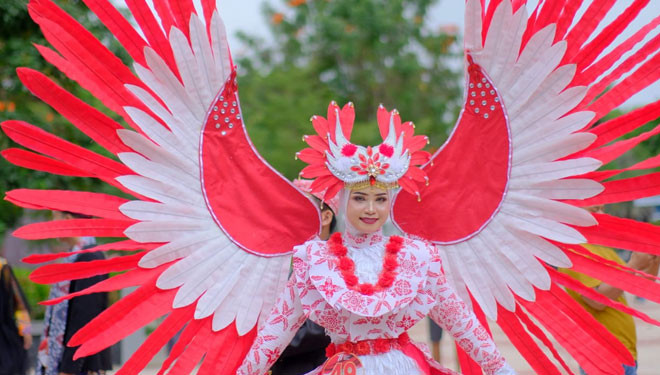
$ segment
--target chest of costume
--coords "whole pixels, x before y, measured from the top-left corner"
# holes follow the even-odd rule
[[[426,316],[435,303],[434,293],[440,263],[433,262],[425,244],[417,241],[406,240],[398,256],[398,265],[395,279],[390,288],[367,295],[348,287],[341,274],[337,258],[331,254],[325,242],[319,241],[309,242],[297,249],[294,259],[294,272],[296,279],[296,288],[305,311],[313,321],[324,327],[329,333],[354,341],[384,337],[393,339]]]

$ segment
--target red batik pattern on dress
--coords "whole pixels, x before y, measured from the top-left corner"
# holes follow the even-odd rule
[[[410,304],[420,290],[422,290],[427,281],[427,272],[430,261],[429,251],[422,242],[405,239],[397,259],[399,264],[398,273],[392,287],[376,292],[372,295],[364,295],[358,291],[349,289],[342,278],[337,259],[329,250],[325,242],[321,241],[311,241],[305,247],[306,255],[298,257],[308,264],[310,277],[317,290],[331,306],[340,305],[351,312],[364,316],[377,316],[389,312],[394,312]],[[347,235],[347,243],[352,242],[357,243],[369,250],[373,246],[384,248],[388,240],[379,235],[367,237],[351,237]],[[299,267],[301,261],[294,260],[294,268]]]
[[[278,299],[264,325],[259,329],[259,333],[256,338],[242,366],[238,369],[237,374],[244,375],[262,375],[277,359],[307,318],[302,307],[296,286],[296,277],[291,277],[288,282],[285,289]]]
[[[457,344],[477,362],[486,374],[493,374],[504,366],[505,361],[497,349],[492,339],[476,317],[450,286],[444,275],[440,272],[437,278],[437,288],[436,296],[437,304],[431,311],[429,315],[434,321],[451,333]]]

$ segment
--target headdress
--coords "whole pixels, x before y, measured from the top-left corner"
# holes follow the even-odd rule
[[[296,156],[309,165],[300,172],[300,177],[315,178],[310,190],[315,193],[326,190],[322,200],[328,200],[334,197],[340,189],[346,186],[355,189],[370,186],[376,186],[386,189],[401,188],[420,197],[418,182],[428,183],[428,176],[418,167],[430,161],[430,153],[421,150],[428,142],[427,136],[414,136],[414,126],[412,122],[403,123],[397,110],[388,111],[381,105],[378,110],[377,116],[380,132],[383,142],[377,146],[362,146],[351,143],[350,138],[354,120],[354,106],[350,102],[341,109],[333,100],[328,107],[327,119],[319,116],[313,116],[311,120],[318,135],[304,136],[303,140],[311,147],[299,151]]]
[[[330,199],[324,201],[325,190],[317,192],[312,192],[311,184],[312,185],[314,181],[305,179],[295,179],[293,182],[295,186],[305,193],[313,195],[316,198],[324,202],[336,214],[338,213],[339,201],[339,196],[337,195]]]

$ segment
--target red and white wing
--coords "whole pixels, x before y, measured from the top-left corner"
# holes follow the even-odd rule
[[[111,345],[161,316],[166,318],[122,368],[121,374],[137,374],[172,336],[183,328],[183,333],[160,372],[188,373],[205,357],[199,373],[231,373],[240,364],[254,338],[260,317],[266,316],[287,279],[292,247],[317,234],[320,226],[318,211],[314,204],[258,155],[247,136],[240,109],[234,72],[221,20],[212,1],[202,1],[204,15],[196,15],[192,0],[157,1],[155,15],[144,0],[126,1],[141,31],[136,30],[107,0],[84,1],[114,34],[135,61],[134,71],[123,65],[108,49],[50,0],[31,0],[29,11],[55,49],[37,46],[44,57],[124,119],[131,131],[67,92],[41,73],[22,67],[18,76],[31,91],[62,114],[89,137],[118,157],[117,161],[71,143],[25,122],[9,121],[2,124],[3,131],[17,143],[33,151],[15,149],[3,150],[3,156],[18,165],[63,175],[98,178],[133,196],[134,200],[98,193],[20,189],[7,193],[7,199],[23,207],[72,211],[96,218],[33,224],[17,229],[15,236],[30,239],[76,236],[129,237],[123,240],[83,251],[128,250],[130,254],[86,263],[44,265],[30,276],[37,282],[48,283],[112,272],[123,272],[76,295],[137,286],[136,290],[112,306],[75,335],[69,345],[81,345],[76,356],[86,356]],[[70,254],[28,256],[27,261],[38,263]]]
[[[659,229],[655,226],[605,215],[592,215],[579,207],[595,204],[620,202],[660,193],[660,175],[650,172],[639,177],[602,182],[623,171],[596,171],[601,167],[659,131],[660,127],[629,140],[609,143],[660,116],[660,104],[655,103],[596,126],[596,122],[639,90],[659,79],[660,37],[653,38],[628,57],[623,56],[660,23],[660,16],[607,53],[601,53],[642,10],[648,1],[633,2],[625,13],[588,40],[615,1],[545,1],[529,15],[526,1],[496,0],[491,1],[467,0],[466,5],[466,77],[465,104],[457,124],[445,145],[433,155],[432,162],[424,167],[431,185],[421,191],[422,199],[402,192],[397,196],[393,211],[394,221],[404,232],[431,240],[440,245],[445,271],[465,300],[474,300],[487,317],[497,321],[538,374],[558,373],[557,367],[547,360],[529,333],[544,343],[550,343],[533,321],[540,323],[590,374],[614,374],[633,359],[621,345],[609,343],[611,336],[557,286],[569,286],[591,296],[592,292],[557,273],[553,267],[569,267],[659,303],[660,287],[643,277],[589,255],[579,244],[591,243],[660,255]],[[652,168],[660,165],[657,156],[628,169]],[[646,320],[660,325],[640,312],[609,302]],[[579,17],[575,17],[581,7],[587,10]]]

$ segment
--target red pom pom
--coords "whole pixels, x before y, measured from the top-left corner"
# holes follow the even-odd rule
[[[395,271],[398,266],[398,264],[396,256],[391,255],[387,255],[385,258],[383,265],[384,269],[388,271]]]
[[[339,259],[339,266],[342,272],[353,272],[354,270],[354,262],[349,258],[344,256],[340,258]]]
[[[337,353],[337,349],[335,345],[335,344],[332,343],[328,345],[325,350],[326,356],[328,359]]]
[[[390,349],[390,344],[389,340],[385,339],[376,339],[374,342],[374,352],[378,354],[387,353]]]
[[[388,288],[392,286],[395,279],[395,274],[390,272],[387,272],[382,275],[379,279],[379,281],[378,285],[382,288]]]
[[[373,284],[368,283],[364,283],[359,285],[359,292],[364,295],[373,295],[375,292],[375,288]]]
[[[366,355],[370,354],[371,350],[370,345],[367,343],[369,342],[361,341],[355,344],[355,354],[360,355]]]
[[[342,237],[340,232],[335,232],[337,233],[332,234],[329,239],[331,243],[338,244],[342,244],[343,242]]]
[[[352,157],[355,153],[357,150],[357,146],[356,146],[352,144],[348,144],[344,146],[343,145],[341,152],[343,156],[348,157]]]
[[[346,274],[348,275],[344,275],[344,279],[346,283],[349,287],[353,287],[358,284],[358,279],[356,275],[350,274]]]
[[[399,246],[401,246],[403,243],[403,238],[399,236],[391,236],[389,240],[389,243],[395,244]]]
[[[392,157],[394,150],[395,149],[391,146],[383,143],[379,147],[379,152],[385,156],[389,158]]]
[[[403,347],[409,344],[410,343],[410,339],[408,334],[406,331],[399,336],[397,340],[400,346]]]
[[[339,352],[343,352],[349,354],[354,353],[355,348],[354,347],[353,343],[349,342],[345,342],[345,343],[339,345],[338,350]]]

